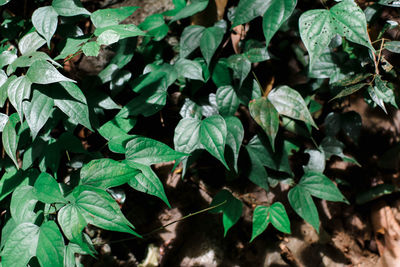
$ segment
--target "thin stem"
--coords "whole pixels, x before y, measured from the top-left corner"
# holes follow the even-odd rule
[[[383,48],[383,47],[385,40],[386,39],[382,39],[380,48],[378,58],[378,62],[377,63],[379,67],[379,65],[381,60],[381,56]]]

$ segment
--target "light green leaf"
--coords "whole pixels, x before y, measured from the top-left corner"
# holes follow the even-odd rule
[[[33,138],[35,138],[52,114],[54,103],[53,99],[45,95],[38,90],[34,90],[31,102],[25,101],[23,104],[23,111],[32,134]]]
[[[15,53],[16,52],[7,51],[3,51],[0,55],[0,68],[4,68],[3,67],[8,65],[15,61],[18,57]]]
[[[400,41],[388,41],[390,42],[385,42],[384,47],[386,49],[390,51],[391,52],[396,53],[400,53]]]
[[[0,0],[0,6],[2,6],[6,4],[12,0]]]
[[[137,136],[128,142],[126,146],[126,160],[128,161],[137,163],[149,166],[154,164],[166,162],[171,161],[178,160],[183,157],[189,154],[175,151],[168,146],[162,143],[150,138],[143,137]]]
[[[93,187],[85,186],[80,186],[79,190],[80,192],[76,199],[75,203],[78,209],[82,214],[86,221],[87,222],[98,227],[108,230],[115,231],[130,233],[139,236],[136,232],[132,230],[133,226],[125,217],[122,213],[119,206],[113,198],[106,192],[104,190]]]
[[[36,256],[41,266],[45,266],[64,267],[64,252],[65,248],[64,239],[57,225],[54,221],[48,221],[40,226],[40,231],[39,235],[37,248],[36,252]]]
[[[289,203],[298,215],[314,227],[319,234],[319,225],[320,223],[317,209],[310,194],[304,187],[300,186],[296,186],[290,190],[288,194]]]
[[[131,187],[141,192],[155,196],[159,198],[166,203],[168,207],[171,207],[164,190],[163,184],[151,168],[150,166],[147,166],[133,162],[128,162],[130,166],[139,169],[141,172],[131,179],[128,183]]]
[[[17,76],[13,75],[12,75],[4,82],[2,86],[0,86],[0,106],[3,107],[8,97],[8,88],[11,82],[12,83],[16,78],[17,80]]]
[[[241,0],[235,11],[232,27],[232,28],[238,25],[246,23],[250,21],[259,16],[263,15],[274,0]]]
[[[377,88],[372,86],[368,86],[368,93],[375,104],[378,105],[387,115],[387,111],[385,105],[385,104],[382,98],[380,98],[377,92]]]
[[[260,125],[267,135],[270,142],[273,150],[275,146],[275,138],[277,134],[279,127],[279,115],[273,104],[266,97],[262,97],[257,99],[250,101],[249,106],[249,110],[252,117],[256,122]]]
[[[232,86],[228,85],[229,86],[223,86],[218,88],[216,94],[216,100],[218,107],[219,113],[223,116],[233,116],[237,110],[239,106],[240,102],[238,97]]]
[[[18,46],[19,50],[22,55],[31,53],[35,51],[46,43],[46,40],[44,39],[35,31],[27,34],[23,37],[21,39],[18,44]]]
[[[90,12],[85,9],[82,5],[80,1],[81,0],[52,0],[52,5],[55,10],[60,16],[64,16],[68,17],[69,16],[86,15],[90,15]]]
[[[196,25],[192,25],[185,28],[182,33],[180,41],[180,58],[185,58],[197,48],[200,46],[200,41],[203,35],[203,33],[206,28],[202,26]]]
[[[203,56],[207,64],[208,65],[209,65],[214,54],[222,41],[223,37],[225,33],[225,30],[219,27],[214,26],[212,27],[206,28],[203,32],[200,41],[200,49]]]
[[[325,171],[326,161],[325,154],[324,150],[312,149],[307,149],[303,152],[306,154],[309,154],[309,159],[307,165],[304,165],[303,168],[304,172],[308,172],[310,171],[323,173],[324,169]]]
[[[193,101],[188,98],[185,98],[184,104],[183,104],[179,113],[182,117],[183,118],[190,118],[201,119],[202,117],[202,106],[201,106],[197,104]]]
[[[52,63],[54,65],[58,67],[61,67],[61,65],[52,59],[51,60],[50,56],[43,52],[39,51],[35,51],[30,53],[24,54],[25,55],[19,57],[12,63],[7,67],[7,74],[9,75],[15,72],[16,69],[22,67],[28,67],[30,66],[37,61],[42,60],[48,61]]]
[[[99,46],[98,48],[100,49],[100,45],[110,45],[119,41],[120,37],[120,35],[116,32],[113,30],[109,30],[102,32],[98,37],[96,41]],[[87,44],[86,44],[82,47],[82,51],[84,48]],[[86,56],[87,55],[88,57],[88,54],[84,52]],[[98,55],[98,50],[97,53]]]
[[[29,169],[25,171],[21,170],[16,171],[16,167],[15,169],[7,172],[3,175],[0,181],[0,201],[2,200],[10,194],[15,191],[16,188],[21,185],[26,185],[31,181],[32,181],[38,177],[39,173],[36,169]]]
[[[128,182],[136,176],[140,171],[129,166],[128,164],[110,159],[102,158],[104,159],[93,160],[87,164],[81,169],[80,174],[80,184],[84,185],[88,185],[104,189],[107,189],[111,187],[115,187],[124,184]]]
[[[252,232],[252,236],[250,242],[251,242],[259,235],[266,230],[268,226],[270,221],[269,214],[269,207],[263,206],[257,206],[254,211],[253,215]]]
[[[178,124],[175,129],[174,140],[174,144],[175,150],[185,153],[190,153],[199,148],[203,148],[199,142],[201,121],[195,118],[183,118]]]
[[[310,55],[310,60],[309,69],[311,70],[315,61],[329,44],[334,35],[338,34],[346,38],[350,41],[360,44],[374,51],[371,43],[370,43],[367,31],[367,25],[365,16],[362,10],[352,1],[343,1],[333,6],[330,10],[320,9],[316,9],[310,10],[302,14],[299,20],[299,27],[302,40]]]
[[[62,202],[65,202],[63,195],[60,189],[60,187],[56,180],[49,174],[44,172],[39,175],[34,185],[35,190],[34,193],[38,200],[44,203],[50,204]]]
[[[86,56],[90,56],[97,57],[99,53],[100,49],[100,44],[94,41],[93,41],[85,43],[82,47],[82,51],[85,55]]]
[[[171,22],[177,21],[178,20],[189,17],[197,13],[202,11],[207,7],[209,0],[192,0],[190,4],[182,8],[173,18]]]
[[[270,206],[269,211],[269,220],[274,227],[280,231],[286,233],[290,234],[291,233],[290,226],[290,221],[287,215],[285,208],[283,204],[279,202],[276,202]]]
[[[230,67],[233,71],[233,77],[240,80],[240,86],[241,88],[243,82],[250,72],[251,70],[251,63],[249,59],[243,54],[239,54],[241,55],[233,55],[228,58],[228,67]]]
[[[9,117],[5,114],[4,113],[0,113],[0,132],[2,132],[5,126],[8,121]]]
[[[35,256],[38,244],[39,234],[40,228],[32,223],[22,223],[17,226],[12,232],[8,238],[2,251],[1,258],[1,262],[2,266],[26,267],[30,259]]]
[[[268,95],[268,98],[276,109],[279,114],[295,119],[300,120],[312,125],[313,127],[318,128],[315,123],[301,95],[295,90],[287,86],[282,86],[272,90]]]
[[[120,39],[121,39],[138,36],[142,36],[147,35],[135,25],[131,24],[120,24],[118,25],[113,25],[101,28],[97,28],[94,32],[95,36],[99,36],[104,32],[112,30],[113,31],[117,34],[119,35]]]
[[[87,42],[90,38],[83,36],[78,36],[80,37],[75,37],[67,38],[63,47],[60,53],[55,59],[56,60],[67,58],[68,56],[73,55],[78,52],[81,47],[81,45]]]
[[[169,30],[169,26],[165,23],[163,15],[159,14],[154,14],[147,17],[146,18],[139,26],[140,30],[147,31],[147,34],[153,37],[155,41],[159,41],[164,38],[167,34]]]
[[[316,197],[330,201],[344,202],[347,203],[349,202],[346,199],[341,193],[334,183],[331,180],[321,173],[317,172],[306,172],[303,176],[298,184],[300,186],[306,191],[310,194]]]
[[[100,28],[118,24],[127,18],[139,8],[140,7],[131,6],[128,6],[124,7],[105,9],[101,9],[94,12],[90,15],[91,20],[96,28]]]
[[[229,168],[224,158],[224,151],[226,142],[227,130],[225,120],[221,116],[217,115],[212,116],[207,118],[202,121],[200,126],[199,133],[200,142],[208,152],[222,162],[227,169]]]
[[[18,113],[20,117],[20,121],[23,121],[23,100],[28,99],[29,99],[31,92],[31,87],[32,83],[31,82],[27,76],[20,76],[12,81],[9,85],[7,90],[9,99],[11,104],[12,104]]]
[[[219,204],[225,203],[218,207],[212,210],[211,212],[223,212],[223,216],[224,236],[225,236],[230,228],[235,225],[241,216],[242,212],[242,207],[243,205],[241,201],[233,196],[230,192],[224,189],[217,193],[217,194],[213,199],[210,206],[215,206]]]
[[[44,6],[46,7],[41,7],[35,10],[32,15],[32,23],[35,28],[36,28],[37,32],[45,38],[47,42],[48,47],[50,47],[50,41],[52,37],[56,31],[58,23],[58,15],[54,8],[51,6]]]
[[[225,119],[227,130],[226,145],[231,149],[232,155],[233,166],[236,172],[238,172],[237,163],[239,155],[240,150],[244,136],[244,131],[243,126],[241,122],[237,117],[231,116],[226,118]],[[226,159],[230,157],[230,152],[226,151],[225,152]]]
[[[36,219],[36,214],[34,211],[37,201],[38,201],[36,197],[35,192],[33,187],[28,185],[21,185],[16,188],[12,195],[10,207],[10,211],[12,216],[14,220],[17,224],[28,222],[33,223]]]
[[[2,141],[4,149],[8,156],[12,159],[14,163],[17,167],[18,169],[18,162],[16,156],[17,147],[18,147],[19,136],[16,131],[16,126],[19,121],[18,115],[17,113],[13,113],[10,117],[3,130],[2,137]]]
[[[184,59],[180,59],[174,65],[177,72],[180,77],[184,77],[189,79],[196,80],[204,81],[203,76],[202,66],[198,62],[190,60]]]
[[[264,1],[268,2],[266,11],[263,16],[263,29],[264,35],[266,39],[266,46],[267,48],[272,38],[282,25],[291,15],[297,3],[297,0],[283,0],[277,1],[271,0],[273,1]]]
[[[33,63],[28,70],[27,74],[25,75],[28,77],[32,83],[41,84],[46,84],[55,83],[63,81],[75,82],[75,81],[64,76],[50,63],[46,61],[42,60]]]

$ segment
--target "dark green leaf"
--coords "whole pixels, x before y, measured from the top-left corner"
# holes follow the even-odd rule
[[[218,107],[219,113],[223,116],[230,116],[234,115],[239,106],[240,103],[236,93],[233,88],[232,86],[228,85],[229,86],[225,86],[219,87],[216,93],[216,100]]]
[[[185,153],[190,153],[199,148],[202,148],[202,146],[199,142],[201,121],[195,118],[183,118],[178,124],[175,129],[174,140],[174,144],[175,150]]]
[[[319,231],[319,225],[320,223],[317,209],[310,194],[304,187],[300,186],[296,186],[290,190],[288,194],[289,203],[298,215],[315,228],[318,233]]]
[[[184,59],[180,59],[175,63],[175,67],[177,72],[180,77],[184,77],[189,79],[196,80],[204,81],[202,70],[202,66],[198,62],[190,60]]]
[[[164,17],[160,14],[154,14],[147,17],[146,18],[139,26],[140,30],[147,31],[147,34],[153,36],[155,41],[159,41],[164,38],[167,34],[169,30],[169,28],[167,24],[165,24]]]
[[[18,162],[16,156],[17,148],[18,146],[19,136],[16,131],[16,126],[19,121],[18,115],[17,113],[13,113],[10,117],[3,130],[2,137],[2,141],[4,149],[8,156],[13,160],[14,164],[18,167]]]
[[[76,82],[64,76],[51,64],[49,62],[42,60],[38,61],[37,61],[30,66],[26,75],[32,83],[41,84],[47,84],[61,82],[63,81]]]
[[[39,235],[37,248],[36,252],[36,256],[41,266],[53,266],[55,267],[60,266],[60,267],[64,266],[64,249],[65,251],[64,239],[57,225],[54,221],[48,221],[40,226],[40,231]]]
[[[233,77],[240,80],[240,86],[241,88],[243,82],[250,72],[251,70],[251,63],[249,59],[243,54],[239,55],[234,55],[229,57],[228,60],[228,65],[233,71]]]
[[[259,16],[261,16],[266,12],[267,8],[271,5],[274,0],[241,0],[238,6],[235,11],[232,27],[249,22],[250,21]]]
[[[31,87],[32,83],[31,82],[27,76],[20,76],[12,81],[9,85],[7,91],[10,102],[14,107],[18,113],[21,121],[23,120],[23,100],[29,99],[31,92]]]
[[[200,46],[200,41],[202,37],[205,27],[197,25],[192,25],[185,28],[182,33],[180,41],[180,57],[183,58],[187,57],[193,51]]]
[[[200,49],[203,56],[207,64],[208,65],[209,65],[214,54],[222,41],[223,37],[225,33],[225,30],[219,27],[214,26],[212,27],[206,28],[203,32],[200,41]]]
[[[254,211],[253,215],[252,232],[252,236],[250,242],[251,242],[259,235],[266,230],[270,221],[269,214],[269,209],[271,208],[264,206],[257,206]]]
[[[197,13],[202,11],[207,7],[209,0],[192,0],[190,4],[182,8],[173,18],[171,22],[183,19],[191,16]]]
[[[239,155],[240,150],[244,136],[244,131],[243,126],[241,122],[237,117],[231,116],[226,118],[225,119],[225,120],[227,128],[226,145],[231,149],[232,154],[233,166],[236,172],[238,172],[237,163]]]
[[[50,174],[46,173],[41,173],[37,179],[34,185],[35,191],[35,195],[39,201],[49,204],[52,204],[58,202],[65,202],[62,192],[61,192],[59,184],[57,182]]]
[[[10,211],[12,216],[14,220],[17,224],[28,222],[32,223],[35,222],[36,216],[34,209],[38,200],[37,200],[33,186],[25,185],[21,185],[16,188],[12,195],[10,207]]]

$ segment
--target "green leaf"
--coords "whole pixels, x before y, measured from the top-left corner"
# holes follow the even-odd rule
[[[126,6],[128,7],[123,7],[107,9],[101,9],[94,12],[90,15],[91,20],[96,28],[100,28],[118,24],[127,18],[139,8],[140,7],[130,6]]]
[[[186,153],[178,152],[172,149],[168,146],[162,143],[150,138],[143,137],[137,136],[128,142],[126,146],[126,160],[128,161],[137,163],[149,166],[155,164],[160,163],[177,160],[187,155]]]
[[[290,190],[288,194],[289,203],[298,215],[315,228],[319,234],[319,225],[320,223],[317,209],[310,194],[304,187],[300,186],[296,186]]]
[[[84,8],[79,0],[53,0],[52,2],[52,6],[59,15],[69,17],[69,16],[86,15],[90,15],[90,12],[88,11]]]
[[[171,21],[172,22],[186,18],[191,16],[202,11],[207,7],[209,0],[192,0],[190,4],[184,7],[175,15]]]
[[[214,54],[222,41],[223,37],[225,33],[225,30],[219,27],[215,26],[207,28],[203,31],[200,41],[200,49],[203,56],[207,64],[208,65],[209,65]]]
[[[396,53],[400,53],[400,41],[388,41],[390,42],[385,42],[384,47],[386,49],[390,51],[391,52]]]
[[[302,187],[306,191],[310,194],[316,197],[330,201],[335,201],[349,203],[346,199],[341,193],[334,183],[331,180],[321,173],[317,172],[308,172],[303,175],[298,185]]]
[[[326,162],[325,152],[324,150],[310,149],[306,149],[304,152],[305,154],[309,154],[309,159],[307,165],[303,165],[303,168],[304,172],[317,172],[321,173],[325,170]]]
[[[318,128],[315,123],[301,95],[295,90],[287,86],[282,86],[272,90],[268,95],[268,98],[276,109],[279,114],[295,119],[300,120],[312,125],[313,127]]]
[[[271,5],[274,0],[241,0],[235,11],[232,27],[232,28],[238,25],[246,23],[250,21],[259,16],[261,16],[266,12],[267,8]]]
[[[393,89],[388,86],[386,81],[383,81],[380,75],[377,75],[374,80],[375,83],[374,90],[377,97],[378,98],[382,100],[383,102],[392,104],[394,107],[398,108],[395,98],[394,94]]]
[[[0,201],[7,197],[10,193],[14,192],[17,187],[21,185],[26,185],[29,183],[31,184],[34,179],[36,179],[39,174],[37,170],[35,169],[29,169],[25,171],[20,170],[16,171],[16,168],[15,170],[7,172],[3,175],[0,181]]]
[[[225,203],[217,208],[213,209],[212,212],[222,212],[223,216],[224,236],[225,236],[230,228],[235,225],[241,216],[242,212],[242,207],[243,205],[241,201],[233,196],[230,192],[224,189],[217,193],[217,194],[213,199],[210,205],[211,207],[223,203]]]
[[[385,104],[382,98],[380,98],[378,94],[377,89],[376,87],[368,86],[368,92],[371,98],[376,105],[378,105],[387,115],[387,111],[385,105]]]
[[[42,60],[33,63],[28,70],[28,71],[26,75],[30,80],[32,83],[41,84],[47,84],[61,82],[63,81],[76,82],[64,76],[51,64],[49,62]]]
[[[201,121],[195,118],[183,118],[178,124],[175,129],[174,140],[174,144],[175,150],[181,152],[186,153],[190,153],[199,148],[202,148],[202,146],[199,142]]]
[[[38,244],[39,234],[40,228],[32,223],[23,223],[18,225],[12,232],[8,238],[2,251],[1,258],[1,262],[2,266],[26,267],[30,259],[35,256]]]
[[[233,116],[237,110],[239,106],[240,102],[238,97],[232,86],[228,85],[229,86],[223,86],[218,88],[216,94],[216,100],[218,107],[219,113],[223,116]]]
[[[283,204],[279,202],[276,202],[270,206],[269,209],[269,220],[274,227],[280,231],[286,233],[290,234],[291,233],[290,226],[290,221],[287,215],[285,208]]]
[[[12,216],[14,220],[17,224],[27,222],[34,223],[37,217],[34,211],[37,201],[38,201],[36,197],[35,192],[33,187],[28,185],[21,185],[16,188],[12,195],[10,206],[10,211]]]
[[[248,153],[250,163],[248,168],[246,168],[245,172],[250,181],[267,191],[269,191],[268,174],[265,168],[264,167],[264,162],[260,161],[263,159],[258,157],[257,153],[255,153],[252,149],[249,145],[245,147]]]
[[[24,54],[25,55],[19,57],[11,64],[7,67],[7,74],[9,75],[15,72],[17,68],[24,67],[28,67],[30,66],[37,61],[42,60],[48,61],[52,63],[54,65],[58,67],[61,67],[61,65],[49,57],[50,56],[45,53],[40,51],[35,51],[30,53]]]
[[[13,75],[12,75],[4,82],[2,86],[0,86],[0,106],[3,107],[8,97],[8,88],[11,83],[16,79],[17,79],[17,76]]]
[[[81,169],[80,174],[80,184],[85,185],[89,185],[94,187],[98,187],[103,189],[107,189],[113,187],[119,186],[128,182],[136,176],[140,171],[129,166],[128,164],[110,159],[103,159],[93,160],[87,164]]]
[[[251,242],[259,235],[266,230],[268,226],[270,221],[269,214],[269,209],[271,208],[264,206],[257,206],[254,211],[253,215],[253,219],[252,228],[253,226],[252,232],[252,236],[250,242]]]
[[[155,196],[159,198],[166,203],[168,207],[171,207],[164,190],[163,184],[151,168],[150,166],[147,166],[133,162],[128,162],[130,166],[139,169],[142,173],[138,173],[135,177],[131,179],[128,183],[131,187],[141,192]]]
[[[227,169],[229,168],[224,158],[224,151],[226,142],[227,130],[225,120],[221,116],[217,115],[212,116],[207,118],[202,121],[199,131],[199,136],[200,142],[208,152],[222,162]]]
[[[237,162],[238,160],[240,150],[244,136],[244,131],[243,126],[241,122],[237,117],[231,116],[226,118],[225,119],[227,130],[226,145],[231,149],[232,155],[233,166],[236,172],[238,172]],[[227,155],[227,151],[225,151],[225,155]]]
[[[275,1],[265,1],[269,4],[267,7],[266,11],[263,16],[263,29],[264,35],[266,39],[266,46],[267,48],[272,38],[282,25],[291,15],[297,3],[297,0],[287,0]]]
[[[44,39],[35,31],[27,34],[23,37],[21,39],[18,44],[19,52],[23,55],[31,53],[35,51],[46,43],[46,40]]]
[[[310,55],[310,60],[309,69],[311,70],[314,63],[328,45],[335,34],[338,34],[353,42],[364,46],[374,51],[371,43],[370,43],[367,31],[367,25],[365,16],[362,10],[352,1],[343,1],[333,6],[330,10],[318,9],[310,10],[302,14],[299,20],[299,27],[302,40]]]
[[[29,99],[31,92],[31,87],[32,83],[31,82],[27,76],[20,76],[12,81],[9,85],[7,90],[9,99],[11,104],[12,104],[18,113],[20,117],[20,121],[23,121],[23,100],[28,99]]]
[[[97,57],[99,53],[100,49],[100,44],[94,41],[93,41],[85,43],[82,47],[82,51],[86,56],[90,56]]]
[[[139,236],[136,232],[132,230],[133,226],[125,217],[122,213],[118,205],[114,199],[106,192],[101,189],[96,188],[87,186],[80,186],[80,194],[76,198],[75,203],[77,207],[87,222],[93,225],[107,230],[123,232],[130,233]]]
[[[96,48],[98,50],[100,49],[100,45],[110,45],[119,41],[120,37],[120,35],[116,32],[113,30],[106,30],[99,35],[96,41],[96,42],[98,45],[98,49]],[[85,54],[85,55],[89,56],[88,54],[84,52],[84,48],[88,43],[82,47],[82,49]],[[97,56],[98,52],[97,50],[97,54],[94,56]],[[90,41],[89,43],[91,43]]]
[[[199,119],[199,121],[202,117],[202,106],[199,105],[194,102],[188,98],[185,98],[184,104],[183,104],[179,113],[183,118],[192,118]]]
[[[0,68],[4,68],[3,67],[8,65],[15,61],[18,57],[15,53],[16,52],[7,51],[3,51],[0,55]]]
[[[60,187],[56,180],[49,174],[44,172],[39,175],[34,185],[35,191],[35,195],[39,201],[49,204],[57,203],[61,202],[65,202],[62,192],[61,193]]]
[[[364,87],[368,85],[368,83],[357,83],[359,84],[351,85],[346,87],[342,90],[329,101],[336,99],[350,95],[358,91]]]
[[[228,60],[228,66],[233,70],[234,78],[239,79],[240,81],[240,87],[242,86],[243,82],[251,71],[251,63],[249,59],[243,54],[239,54],[241,55],[234,55],[229,57]]]
[[[97,28],[94,32],[95,36],[99,36],[103,33],[111,30],[118,34],[120,38],[121,39],[138,36],[142,36],[147,35],[135,25],[131,24],[120,24],[118,25],[113,25],[101,28]]]
[[[32,98],[30,102],[26,101],[23,104],[23,111],[32,134],[33,138],[35,138],[52,114],[54,104],[54,100],[42,93],[38,90],[34,90]]]
[[[206,28],[202,26],[196,25],[192,25],[185,28],[182,33],[180,41],[180,58],[185,58],[197,48],[200,46],[200,41],[203,35],[203,33]]]
[[[81,47],[81,45],[87,42],[90,38],[83,36],[80,36],[76,37],[66,38],[65,43],[60,53],[55,59],[56,60],[63,59],[78,52]]]
[[[52,37],[56,31],[58,23],[58,15],[54,8],[51,6],[47,6],[36,9],[33,13],[32,16],[32,23],[35,28],[36,28],[37,32],[45,38],[47,42],[48,47],[50,47],[50,41]]]
[[[184,59],[180,59],[174,65],[177,72],[180,77],[184,77],[189,79],[196,80],[204,81],[202,67],[198,62],[190,60]]]
[[[18,115],[17,113],[13,113],[10,117],[3,130],[2,137],[2,141],[4,149],[8,156],[12,159],[14,163],[17,167],[18,169],[18,162],[16,157],[17,147],[18,147],[19,135],[17,135],[16,129],[16,125],[19,121]]]
[[[267,135],[273,150],[275,146],[275,138],[277,134],[279,127],[279,115],[273,104],[266,97],[263,97],[250,101],[249,106],[249,110],[252,117],[256,122],[260,125]]]
[[[12,0],[0,0],[0,6],[4,5],[11,1]]]
[[[48,221],[40,226],[40,231],[39,235],[37,248],[36,252],[36,256],[41,266],[53,266],[55,267],[60,266],[60,267],[64,266],[64,249],[65,251],[64,239],[57,225],[54,221]]]
[[[139,26],[140,30],[147,31],[147,34],[153,37],[155,41],[159,41],[163,39],[167,34],[169,30],[169,26],[165,23],[164,18],[161,14],[154,14],[147,17],[146,18]]]
[[[6,114],[0,113],[0,132],[2,132],[9,118]]]

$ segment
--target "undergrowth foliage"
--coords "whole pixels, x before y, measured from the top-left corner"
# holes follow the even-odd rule
[[[292,209],[319,232],[320,225],[318,211],[313,198],[348,203],[333,181],[324,175],[326,161],[335,156],[358,166],[356,159],[344,154],[344,144],[337,138],[340,130],[356,143],[362,120],[357,113],[330,112],[325,119],[319,116],[327,102],[317,101],[319,92],[340,105],[345,97],[365,88],[365,101],[386,111],[388,105],[398,106],[392,84],[385,78],[397,76],[389,62],[380,56],[383,48],[395,53],[400,53],[400,42],[381,38],[387,30],[398,26],[390,20],[372,42],[367,27],[384,6],[395,7],[397,2],[382,0],[362,10],[353,0],[322,1],[320,8],[302,12],[296,0],[241,0],[226,9],[223,18],[211,25],[189,23],[191,17],[207,8],[210,0],[174,0],[175,9],[149,16],[139,25],[123,23],[138,7],[105,8],[90,12],[77,0],[32,1],[36,8],[29,17],[17,16],[6,8],[18,0],[0,0],[3,5],[0,56],[0,130],[2,134],[2,177],[0,181],[0,198],[2,205],[1,266],[75,266],[75,254],[97,255],[91,239],[83,230],[88,224],[107,230],[123,232],[142,238],[125,216],[115,198],[114,188],[126,184],[137,190],[157,197],[171,208],[162,183],[152,168],[155,164],[175,161],[175,168],[182,168],[183,179],[195,162],[212,156],[227,170],[227,184],[244,178],[267,191],[281,183],[290,187],[286,197]],[[307,77],[304,85],[293,88],[283,83],[275,87],[273,81],[262,85],[254,71],[262,62],[279,61],[281,56],[267,51],[279,51],[279,45],[294,52]],[[180,93],[180,118],[169,144],[136,134],[135,125],[140,121],[145,123],[167,107],[172,93]],[[252,240],[262,233],[270,223],[280,232],[291,233],[290,221],[283,203],[261,203],[254,210]],[[211,204],[211,212],[223,214],[224,236],[242,215],[242,199],[227,187],[216,194]],[[64,70],[79,56],[96,57],[102,49],[112,50],[115,56],[97,76],[81,79]],[[99,135],[106,145],[89,150],[84,147],[78,133]],[[309,154],[309,159],[300,172],[292,169],[290,158],[297,154]],[[274,37],[278,31],[291,34],[297,41],[291,45],[274,43]],[[234,51],[226,45],[235,31],[242,36]],[[246,36],[246,29],[249,25],[263,34]],[[248,120],[255,120],[256,130],[247,129],[249,124]],[[89,33],[81,27],[90,22]]]

